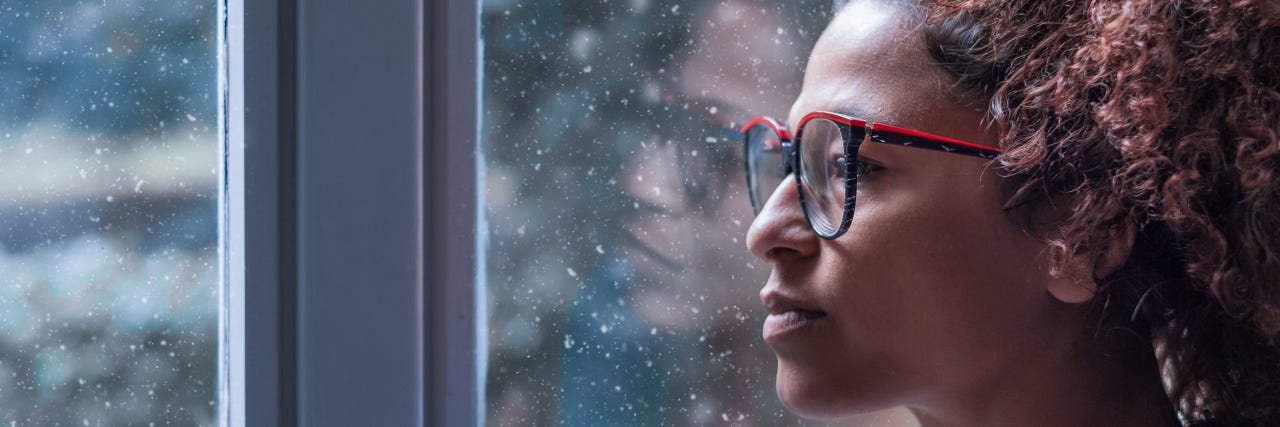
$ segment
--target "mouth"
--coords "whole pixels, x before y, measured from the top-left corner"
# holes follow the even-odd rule
[[[800,300],[782,295],[775,292],[766,292],[762,299],[769,313],[764,322],[762,334],[765,341],[771,343],[780,342],[788,338],[802,334],[806,330],[814,329],[824,323],[829,314],[819,309],[815,305],[806,303]]]

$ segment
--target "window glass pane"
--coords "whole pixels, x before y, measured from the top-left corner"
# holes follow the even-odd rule
[[[213,0],[47,0],[0,2],[0,176],[0,422],[4,425],[122,426],[127,425],[209,425],[216,424],[217,290],[217,3]]]
[[[486,405],[488,425],[795,425],[805,423],[783,410],[774,393],[774,355],[759,337],[765,312],[757,295],[768,274],[768,266],[750,256],[743,240],[753,215],[746,189],[740,145],[727,140],[724,130],[760,114],[784,118],[800,87],[801,74],[810,48],[830,15],[831,1],[727,0],[713,2],[634,0],[613,2],[486,0],[483,5],[484,85],[483,147],[486,157],[486,202],[491,235],[487,267],[490,347]]]

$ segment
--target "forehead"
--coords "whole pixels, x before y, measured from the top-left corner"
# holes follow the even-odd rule
[[[918,30],[920,21],[911,5],[875,0],[855,2],[841,9],[824,32],[811,53],[800,96],[793,105],[788,120],[794,126],[804,114],[815,111],[831,111],[844,113],[868,120],[902,125],[924,120],[945,94],[943,85],[946,80],[943,71],[932,65]]]

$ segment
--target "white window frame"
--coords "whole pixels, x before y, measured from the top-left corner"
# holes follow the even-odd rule
[[[226,59],[222,73],[223,194],[220,198],[223,284],[219,409],[222,424],[231,426],[482,425],[485,344],[483,276],[482,159],[478,142],[480,77],[479,0],[404,0],[377,2],[326,0],[225,0],[220,46]]]

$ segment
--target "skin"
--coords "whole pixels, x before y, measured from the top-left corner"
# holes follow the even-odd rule
[[[785,405],[802,416],[831,419],[905,404],[923,425],[997,426],[1002,425],[1176,425],[1149,344],[1092,328],[1097,319],[1088,315],[1092,282],[1049,274],[1044,239],[1012,222],[1001,208],[1003,201],[995,165],[981,159],[884,144],[864,143],[859,156],[884,167],[859,183],[856,211],[848,233],[833,241],[820,239],[810,230],[799,204],[792,176],[776,190],[749,229],[746,242],[751,252],[773,268],[760,297],[774,315],[794,307],[825,312],[827,316],[780,335],[765,337],[777,356],[777,393]],[[800,95],[793,105],[787,121],[793,124],[812,111],[831,111],[995,147],[999,136],[983,125],[984,112],[947,96],[949,78],[932,64],[915,27],[920,21],[910,7],[865,0],[846,6],[825,31],[812,52]],[[1100,266],[1083,259],[1073,269],[1096,269],[1104,275],[1127,257],[1127,244]]]

